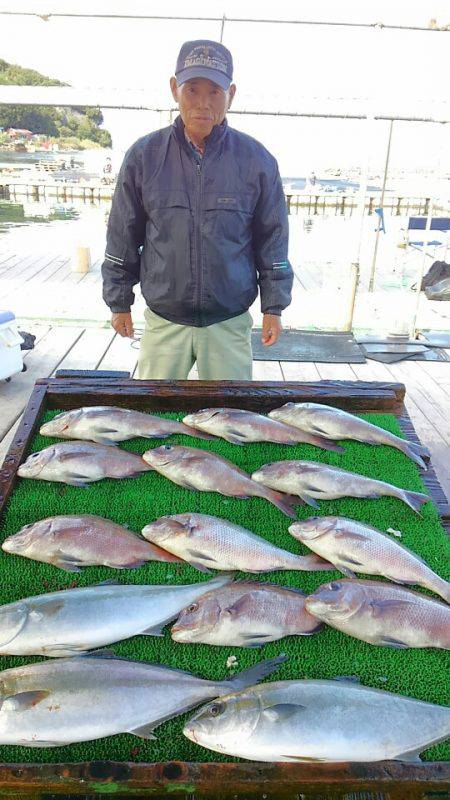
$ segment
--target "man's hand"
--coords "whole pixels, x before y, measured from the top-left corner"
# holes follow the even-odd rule
[[[282,330],[281,322],[281,318],[279,315],[265,314],[263,316],[262,333],[261,340],[264,346],[270,346],[276,343]]]
[[[111,319],[111,324],[115,331],[122,336],[125,337],[133,338],[134,334],[133,322],[132,321],[131,312],[125,312],[121,313],[113,313]]]

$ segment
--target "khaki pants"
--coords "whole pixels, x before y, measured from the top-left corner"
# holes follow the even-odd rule
[[[141,340],[138,367],[138,379],[185,379],[196,361],[200,380],[252,380],[252,362],[251,339],[252,317],[248,311],[241,315],[225,321],[201,328],[173,323],[157,315],[148,308],[144,311],[145,327]]]

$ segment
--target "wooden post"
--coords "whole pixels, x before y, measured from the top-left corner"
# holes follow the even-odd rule
[[[73,272],[81,273],[85,273],[89,272],[91,264],[90,248],[88,247],[78,245],[75,249],[71,262],[71,268]]]

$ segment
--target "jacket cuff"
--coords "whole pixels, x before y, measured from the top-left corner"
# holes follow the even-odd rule
[[[261,313],[266,314],[281,316],[282,312],[282,308],[281,310],[280,307],[273,307],[275,308],[270,308],[266,309]]]
[[[130,307],[126,308],[115,306],[110,306],[110,309],[112,313],[129,313],[131,312],[131,308]]]

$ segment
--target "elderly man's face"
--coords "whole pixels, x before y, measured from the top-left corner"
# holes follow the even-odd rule
[[[189,80],[178,86],[175,77],[172,77],[170,82],[173,98],[178,103],[180,114],[187,131],[194,139],[202,140],[210,134],[214,125],[220,124],[223,120],[234,96],[236,88],[234,84],[226,91],[208,79],[200,78]]]

